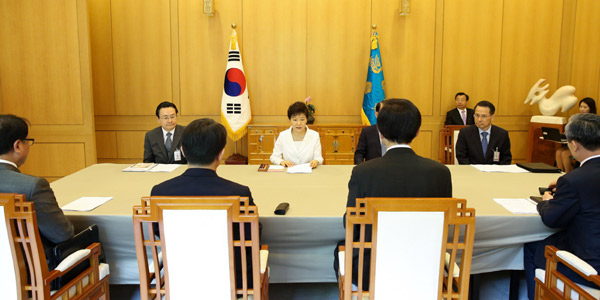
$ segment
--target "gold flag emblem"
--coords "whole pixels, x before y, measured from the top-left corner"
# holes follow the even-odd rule
[[[374,55],[376,56],[371,59],[370,64],[371,70],[375,73],[380,73],[382,68],[380,59],[378,55]]]

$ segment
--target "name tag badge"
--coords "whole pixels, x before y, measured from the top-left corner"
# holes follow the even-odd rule
[[[498,149],[497,147],[493,154],[493,161],[495,162],[499,162],[500,160],[500,151],[499,153]]]
[[[177,161],[181,161],[181,151],[179,150],[175,150],[174,153],[174,160]]]

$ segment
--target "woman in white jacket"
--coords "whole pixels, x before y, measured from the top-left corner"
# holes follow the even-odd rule
[[[308,114],[308,109],[305,103],[298,101],[289,106],[287,114],[291,124],[289,129],[280,133],[275,144],[270,160],[274,164],[289,167],[299,164],[310,163],[311,168],[316,168],[318,165],[323,163],[323,158],[321,154],[321,147],[319,134],[315,131],[310,129],[306,126]]]

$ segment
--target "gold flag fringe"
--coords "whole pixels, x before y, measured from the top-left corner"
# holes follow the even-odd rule
[[[247,131],[247,126],[253,118],[251,116],[248,121],[241,128],[234,132],[231,127],[223,113],[221,111],[221,120],[227,131],[228,137],[234,142],[242,138],[242,137],[246,135]]]

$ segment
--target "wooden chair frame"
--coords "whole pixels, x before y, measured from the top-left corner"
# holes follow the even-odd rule
[[[558,248],[548,245],[545,249],[546,265],[545,282],[541,282],[538,278],[535,278],[536,284],[536,288],[535,299],[556,300],[571,299],[571,292],[572,290],[578,293],[580,300],[596,300],[598,299],[591,295],[578,285],[556,270],[559,262],[574,271],[583,278],[599,286],[600,286],[600,275],[593,275],[587,276],[557,255]],[[564,289],[562,290],[558,289],[557,284],[558,279],[564,283]]]
[[[268,299],[269,272],[260,273],[260,250],[269,250],[267,245],[260,246],[259,233],[258,211],[256,206],[249,205],[248,197],[228,196],[224,197],[143,197],[140,206],[133,206],[133,223],[140,278],[141,300],[154,299],[161,299],[165,295],[169,300],[169,277],[167,251],[164,241],[155,235],[154,224],[158,223],[160,236],[164,237],[164,232],[162,216],[162,209],[180,209],[184,210],[203,209],[226,209],[228,213],[228,225],[230,256],[230,283],[232,287],[231,294],[231,300],[240,298],[247,300],[249,295],[253,295],[255,300]],[[242,281],[243,285],[241,289],[236,288],[234,255],[234,248],[251,248],[252,257],[248,258],[245,251],[241,251]],[[247,259],[251,259],[253,267],[252,271],[253,289],[249,289],[247,285]],[[233,240],[233,226],[239,226],[240,240]],[[246,238],[245,233],[246,224],[251,227],[251,236]],[[151,255],[153,267],[149,268],[148,251]],[[159,262],[159,254],[162,250],[162,266]],[[162,270],[157,272],[153,270]]]
[[[440,130],[440,151],[439,155],[440,159],[443,164],[454,164],[455,149],[454,138],[454,132],[468,126],[464,125],[447,125]]]
[[[92,299],[109,299],[109,274],[99,281],[99,257],[101,250],[99,243],[94,243],[87,247],[91,252],[63,271],[55,270],[49,271],[44,250],[40,238],[33,202],[26,202],[25,196],[20,194],[0,194],[0,205],[4,206],[7,226],[13,259],[16,263],[15,272],[17,283],[17,295],[19,299],[46,300],[60,299],[65,300]],[[68,283],[55,292],[50,290],[50,282],[64,275],[88,259],[90,266]],[[83,288],[83,281],[87,276],[89,283]],[[72,297],[70,294],[74,289],[75,293]]]
[[[345,274],[339,276],[340,299],[350,300],[353,296],[362,299],[375,299],[375,271],[377,252],[377,226],[372,226],[372,242],[365,241],[365,233],[367,225],[374,225],[377,221],[378,212],[385,211],[395,211],[430,212],[439,211],[444,213],[443,239],[448,243],[442,243],[442,250],[440,254],[440,270],[438,299],[468,299],[470,269],[475,229],[475,210],[466,206],[466,200],[450,198],[365,198],[357,200],[356,207],[348,207],[346,218],[346,234],[345,247],[340,247],[340,251],[346,250],[344,264]],[[370,291],[364,291],[362,286],[363,278],[363,261],[365,249],[371,249]],[[353,251],[345,249],[358,249],[359,255],[358,278],[358,291],[352,291]],[[455,263],[460,260],[459,268],[460,272],[458,277],[445,275],[445,271],[449,274],[455,274]],[[360,237],[358,241],[353,241],[355,226],[360,229]],[[448,253],[450,261],[446,264],[446,253]]]

